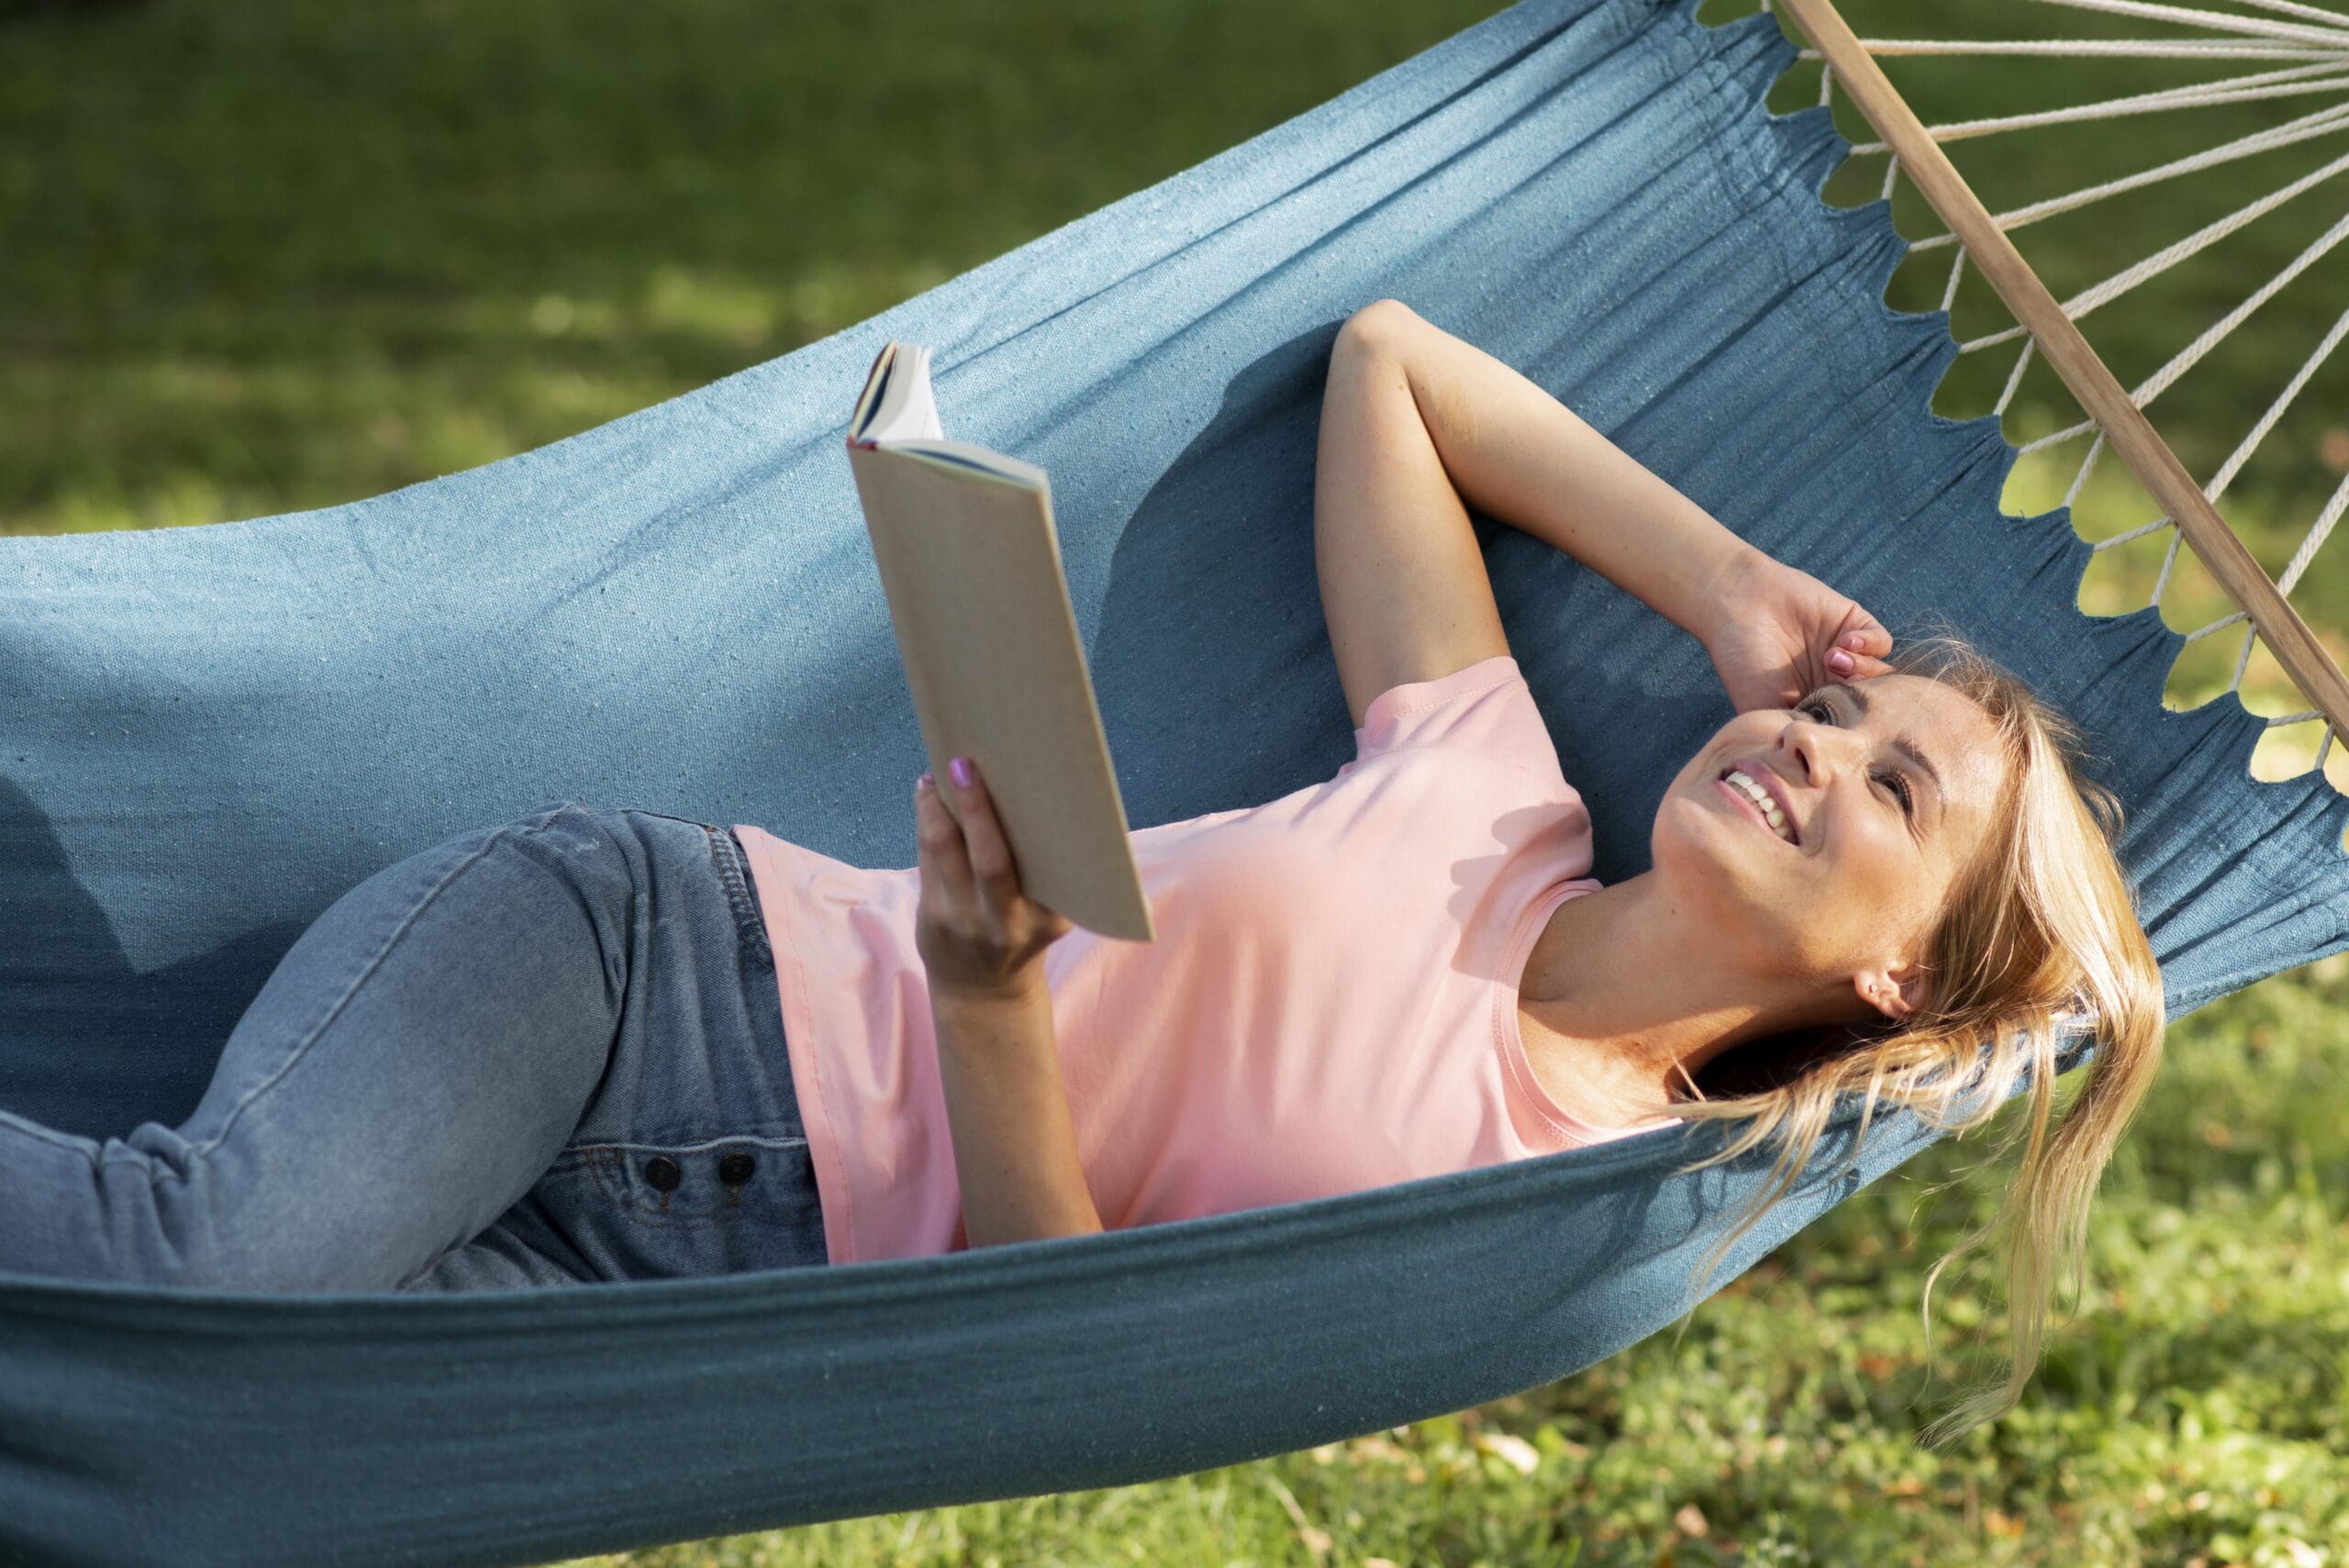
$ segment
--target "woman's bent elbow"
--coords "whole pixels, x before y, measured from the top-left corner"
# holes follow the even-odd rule
[[[1408,306],[1393,298],[1380,298],[1355,310],[1340,328],[1337,342],[1341,348],[1370,349],[1392,346],[1398,335],[1421,323],[1419,317]]]

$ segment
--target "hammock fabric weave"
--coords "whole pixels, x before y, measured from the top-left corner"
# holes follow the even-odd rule
[[[1903,248],[1882,204],[1837,213],[1816,195],[1846,147],[1821,110],[1774,118],[1761,100],[1794,51],[1766,17],[1708,29],[1688,0],[1527,0],[1320,107],[823,342],[552,447],[347,507],[176,530],[0,541],[0,1106],[93,1137],[189,1114],[232,1023],[306,924],[374,869],[458,833],[564,799],[747,822],[863,865],[914,863],[907,785],[924,761],[841,441],[847,408],[878,344],[893,335],[932,344],[950,429],[1048,467],[1077,616],[1135,827],[1261,802],[1334,773],[1353,744],[1316,593],[1309,507],[1319,397],[1332,334],[1351,309],[1389,294],[1525,372],[1739,531],[1857,595],[1898,634],[1938,608],[2087,726],[2133,818],[2125,845],[2176,1013],[2347,945],[2342,803],[2317,777],[2255,784],[2245,770],[2261,726],[2231,700],[2169,714],[2159,695],[2178,640],[2152,611],[2092,621],[2073,607],[2087,550],[2061,516],[2008,518],[1998,501],[2013,454],[1993,420],[1944,421],[1927,404],[1953,350],[1943,317],[1890,312],[1881,291]],[[252,1296],[0,1279],[0,1560],[72,1563],[511,1564],[841,1517],[1141,1481],[1303,1448],[1497,1398],[1567,1375],[1667,1325],[1693,1305],[1692,1266],[1764,1176],[1768,1158],[1675,1176],[1720,1136],[1701,1128],[1318,1201],[1121,1232],[833,1269],[462,1296]],[[1545,544],[1479,521],[1511,645],[1594,817],[1602,879],[1638,872],[1663,785],[1730,710],[1698,645]],[[1932,1136],[1895,1115],[1838,1126],[1805,1184],[1729,1255],[1721,1284]]]

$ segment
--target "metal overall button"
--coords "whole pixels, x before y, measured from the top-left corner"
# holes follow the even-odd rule
[[[749,1182],[756,1172],[756,1162],[751,1154],[740,1150],[725,1154],[718,1165],[718,1176],[726,1186],[738,1188]]]

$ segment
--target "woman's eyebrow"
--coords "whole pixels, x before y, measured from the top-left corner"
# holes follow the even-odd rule
[[[1893,750],[1917,765],[1917,772],[1933,780],[1933,798],[1936,806],[1947,797],[1947,791],[1941,786],[1941,768],[1934,768],[1933,760],[1924,753],[1924,748],[1906,735],[1896,735],[1893,739]]]
[[[1945,786],[1937,769],[1920,746],[1905,733],[1894,738],[1890,744],[1929,779],[1934,789],[1937,806],[1945,801]],[[1869,711],[1869,699],[1858,686],[1844,681],[1828,682],[1828,687],[1840,691],[1850,702],[1864,718]]]

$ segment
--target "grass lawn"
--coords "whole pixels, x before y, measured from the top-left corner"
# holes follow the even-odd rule
[[[721,0],[653,8],[598,0],[215,6],[157,1],[0,10],[0,532],[189,525],[347,501],[540,445],[818,339],[1308,107],[1494,9],[1486,0],[1135,0],[1119,6],[1000,0],[984,8],[912,0],[876,13]],[[881,1518],[597,1560],[635,1564],[1324,1563],[2349,1565],[2349,956],[2273,980],[2179,1023],[2163,1077],[2110,1177],[2093,1229],[2094,1274],[2024,1406],[1945,1455],[1918,1451],[1927,1345],[1917,1310],[1925,1267],[1997,1199],[1998,1172],[1969,1175],[1981,1144],[1944,1145],[1851,1201],[1669,1333],[1532,1395],[1352,1442],[1152,1485]],[[2154,414],[2198,476],[2215,471],[2349,299],[2349,273],[2332,254],[2161,397]],[[2339,216],[2330,187],[2091,317],[2090,338],[2133,385]],[[1953,144],[1994,209],[2110,176],[2318,106],[2299,100],[2081,127],[2027,150]],[[2349,364],[2320,373],[2221,503],[2272,572],[2349,468]],[[2243,162],[2218,186],[2049,221],[2017,235],[2060,296],[2073,294],[2313,164],[2278,152]],[[1863,35],[1948,36],[1985,10],[2021,10],[2042,36],[2130,36],[2143,22],[1965,0],[1853,0]],[[1930,122],[2065,100],[2015,67],[1978,62],[1895,71]],[[2084,601],[2101,613],[2146,602],[2159,544],[2100,556]],[[1969,1338],[1999,1329],[1970,1274],[1936,1294],[1941,1382]],[[2321,558],[2297,599],[2337,653],[2349,621],[2349,562]],[[2100,539],[2152,515],[2109,463],[2081,494],[2081,529]],[[1956,416],[1987,409],[2004,385],[2012,349],[1967,356],[1936,405]],[[2237,646],[2226,634],[2198,643],[2171,683],[2181,704],[2224,689]],[[2062,500],[2079,445],[2027,460],[2009,490],[2018,511]],[[2008,410],[2019,440],[2069,422],[2060,387],[2034,370]],[[2202,66],[2065,67],[2098,97],[2190,79]],[[2189,565],[2163,604],[2181,629],[2213,619],[2211,593]],[[1907,309],[1939,304],[1947,258],[1903,268],[1892,297]],[[2270,774],[2307,767],[2316,737],[2279,731],[2258,762]],[[1961,339],[2003,324],[1970,279],[1954,310]],[[2293,704],[2254,658],[2246,699],[2266,713]],[[1874,197],[1882,161],[1838,175],[1831,200]],[[1773,104],[1816,102],[1816,67],[1798,66]],[[1912,237],[1936,227],[1905,194],[1895,210]]]

